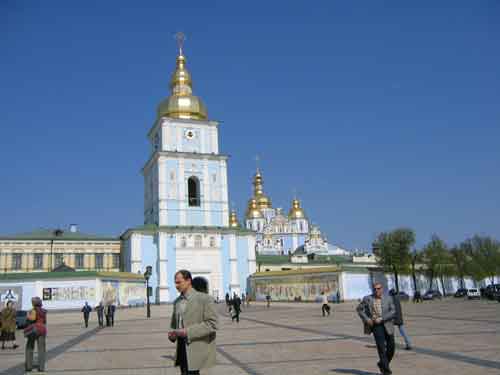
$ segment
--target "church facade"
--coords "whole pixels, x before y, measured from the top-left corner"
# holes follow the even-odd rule
[[[286,215],[281,208],[273,208],[271,200],[264,192],[263,185],[263,175],[258,169],[253,179],[253,195],[248,202],[245,220],[246,229],[257,231],[256,246],[256,252],[261,255],[315,254],[320,255],[349,255],[349,252],[336,246],[329,244],[317,225],[312,225],[301,206],[301,202],[296,198],[292,199],[290,211]]]
[[[189,269],[194,276],[204,277],[208,282],[210,295],[221,298],[227,293],[241,293],[246,291],[248,276],[255,272],[255,232],[239,226],[235,212],[229,210],[227,171],[228,156],[219,153],[218,134],[218,123],[208,119],[207,111],[201,100],[192,94],[192,79],[186,67],[186,59],[180,46],[175,69],[170,82],[171,95],[160,103],[156,120],[148,133],[148,139],[151,145],[151,153],[142,170],[144,178],[144,225],[129,229],[122,235],[123,245],[122,253],[126,271],[143,274],[150,265],[153,272],[149,281],[155,302],[169,302],[177,297],[173,276],[178,269]]]

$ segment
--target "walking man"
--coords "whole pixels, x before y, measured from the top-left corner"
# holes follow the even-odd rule
[[[394,355],[395,348],[393,320],[395,316],[395,308],[392,297],[383,293],[383,286],[379,283],[375,283],[373,295],[365,296],[362,301],[357,307],[357,311],[365,326],[365,334],[373,333],[379,357],[378,367],[383,375],[388,375],[392,374],[389,365]]]
[[[400,300],[398,295],[394,289],[391,289],[389,293],[392,296],[395,308],[394,324],[398,327],[399,331],[405,342],[406,347],[404,348],[411,351],[412,347],[410,339],[406,333],[404,327],[403,315]]]
[[[327,294],[323,291],[322,293],[321,291],[322,305],[322,315],[324,318],[326,314],[330,315],[330,307],[328,304],[328,298]]]
[[[180,292],[180,296],[175,300],[171,321],[171,330],[168,334],[169,340],[177,343],[175,361],[175,365],[180,367],[181,371],[181,375],[198,375],[202,369],[214,366],[216,362],[216,348],[215,344],[216,332],[218,321],[212,298],[207,294],[197,292],[192,286],[192,277],[190,272],[186,270],[180,270],[175,275],[175,279],[176,289]]]
[[[88,324],[90,313],[92,310],[87,301],[86,301],[81,311],[83,314],[84,321],[85,325],[85,328],[88,328]]]
[[[95,309],[97,314],[99,327],[104,327],[103,320],[104,311],[104,307],[102,301],[100,301],[98,305],[97,305]]]
[[[235,293],[234,293],[232,301],[232,321],[236,320],[237,323],[239,323],[239,317],[241,310],[241,300],[239,296]]]

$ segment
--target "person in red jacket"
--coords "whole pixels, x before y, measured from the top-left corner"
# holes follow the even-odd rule
[[[25,359],[25,370],[28,372],[32,371],[33,367],[33,355],[35,343],[37,344],[38,356],[38,370],[41,372],[45,371],[46,357],[46,343],[47,327],[46,329],[47,319],[46,317],[47,311],[42,308],[42,300],[38,297],[32,297],[32,304],[33,308],[29,313],[27,318],[30,324],[25,329],[26,342]]]

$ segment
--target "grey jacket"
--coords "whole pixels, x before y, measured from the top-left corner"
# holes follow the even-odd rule
[[[208,294],[196,292],[193,288],[190,293],[186,296],[187,302],[185,312],[182,317],[184,327],[187,331],[187,344],[186,349],[189,368],[192,371],[214,366],[216,362],[216,350],[215,341],[218,319],[214,306],[212,298]],[[171,329],[183,328],[177,326],[177,305],[180,300],[179,296],[175,301],[171,321]],[[179,365],[178,360],[178,354],[176,351],[176,365]]]
[[[393,320],[395,316],[395,308],[393,300],[391,296],[387,295],[382,295],[382,318],[384,326],[386,330],[389,335],[394,335],[394,327]],[[364,297],[360,304],[357,307],[357,311],[360,317],[364,324],[365,332],[367,334],[371,333],[371,327],[367,323],[368,320],[372,319],[374,310],[374,295],[369,295]]]

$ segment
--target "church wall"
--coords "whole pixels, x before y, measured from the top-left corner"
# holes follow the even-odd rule
[[[180,206],[178,201],[174,200],[168,200],[167,203],[167,216],[168,224],[166,225],[175,226],[180,225]]]
[[[293,247],[293,240],[292,235],[287,235],[282,237],[284,237],[284,248],[285,254],[287,254],[291,251],[292,252],[296,249],[294,248]]]
[[[132,272],[131,267],[131,237],[130,237],[125,240],[123,240],[122,245],[122,250],[121,255],[122,259],[123,271],[128,272]]]
[[[191,225],[200,226],[205,225],[203,212],[201,208],[197,208],[189,207],[186,213],[186,219],[187,221],[186,225]],[[202,202],[202,206],[203,208],[203,204]]]
[[[239,236],[237,238],[237,249],[238,267],[238,271],[240,278],[239,282],[240,286],[240,293],[243,292],[247,293],[246,287],[249,267],[248,260],[248,241],[247,237]]]

